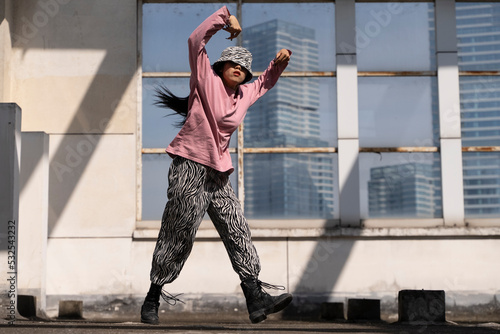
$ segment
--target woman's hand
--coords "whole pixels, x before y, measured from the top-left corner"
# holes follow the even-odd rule
[[[286,49],[281,49],[277,54],[274,60],[274,64],[276,65],[285,64],[289,62],[290,58],[290,52]]]
[[[241,33],[242,29],[236,17],[232,15],[231,15],[228,20],[228,24],[222,29],[230,33],[230,37],[226,39],[232,40],[238,36]]]

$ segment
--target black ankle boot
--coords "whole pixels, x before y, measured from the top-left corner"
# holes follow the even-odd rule
[[[241,286],[245,296],[250,319],[252,323],[258,323],[266,319],[268,314],[279,312],[285,308],[292,300],[292,295],[287,293],[277,296],[272,296],[263,290],[263,287],[267,288],[280,289],[280,287],[272,285],[262,282],[255,278],[250,278],[242,281]]]
[[[143,304],[141,308],[141,322],[155,325],[159,323],[158,310],[160,305],[159,300],[162,290],[162,286],[151,283],[150,289],[148,292]]]
[[[160,296],[170,305],[174,305],[178,302],[184,303],[183,301],[177,298],[180,295],[173,295],[165,291],[163,291],[162,286],[152,283],[143,304],[141,308],[141,322],[155,325],[159,323],[158,311],[160,303],[159,302]]]

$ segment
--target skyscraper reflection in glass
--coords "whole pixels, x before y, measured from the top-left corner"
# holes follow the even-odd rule
[[[436,202],[434,198],[435,192],[432,164],[416,163],[403,164],[372,168],[370,172],[370,179],[368,187],[369,191],[369,209],[371,217],[387,217],[428,218],[434,216]]]
[[[244,163],[245,173],[245,213],[249,218],[332,218],[334,203],[334,154],[313,153],[262,154],[246,154]],[[245,147],[328,147],[328,143],[320,138],[319,91],[320,91],[318,78],[281,78],[276,86],[251,107],[245,119],[244,128]],[[315,29],[276,19],[244,29],[243,45],[253,52],[253,70],[260,71],[265,69],[278,50],[285,48],[293,51],[292,60],[286,70],[291,71],[318,71],[318,43],[315,38]]]
[[[460,71],[497,71],[500,69],[500,3],[456,3],[456,10],[459,65]],[[500,77],[485,75],[471,76],[461,75],[460,81],[461,132],[463,146],[500,146]],[[483,218],[500,216],[500,152],[463,152],[463,163],[465,217]],[[389,216],[387,208],[394,204],[394,199],[398,198],[403,201],[405,193],[411,193],[413,189],[401,189],[380,187],[380,181],[373,175],[385,174],[387,179],[403,179],[393,165],[381,168],[374,168],[370,171],[372,177],[369,184],[370,216]],[[415,217],[426,210],[419,207],[419,200],[402,202],[399,207],[394,207],[393,215],[407,216],[412,211],[409,206],[414,205]],[[440,192],[439,182],[434,182],[435,194]],[[441,210],[436,201],[434,216]],[[417,187],[418,180],[414,179],[406,182],[412,183]],[[435,122],[435,133],[439,133],[437,122]],[[374,197],[381,197],[374,202]],[[407,187],[412,187],[409,183]]]
[[[459,67],[461,71],[498,71],[500,67],[500,3],[457,3],[456,8],[459,61]],[[460,76],[461,127],[463,146],[500,146],[500,76]],[[500,213],[500,153],[492,152],[463,152],[464,189],[465,213],[466,217],[498,217]]]

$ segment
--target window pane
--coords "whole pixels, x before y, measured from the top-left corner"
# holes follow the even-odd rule
[[[362,71],[426,71],[435,69],[435,40],[434,17],[434,4],[426,3],[356,3],[356,48],[358,59],[358,68]],[[352,52],[353,47],[347,46],[340,52]]]
[[[187,3],[148,3],[143,5],[142,47],[143,69],[144,72],[190,71],[188,60],[188,49],[187,42],[188,38],[195,28],[200,24],[209,16],[224,5],[220,3],[191,4]],[[231,45],[235,45],[236,40],[230,41],[226,39],[228,33],[224,31],[220,31],[211,38],[210,42],[206,45],[207,52],[212,62],[218,59],[222,50]],[[228,4],[229,13],[236,14],[236,4]]]
[[[439,146],[439,120],[437,106],[437,83],[435,77],[409,77],[371,78],[363,77],[358,79],[359,85],[359,129],[360,145],[364,147],[435,146]]]
[[[142,154],[142,220],[161,220],[164,208],[167,201],[168,175],[168,171],[172,160],[168,154]],[[237,195],[238,188],[237,183],[238,168],[237,163],[237,156],[233,153],[231,156],[233,165],[235,170],[230,176],[230,180],[231,184]],[[207,214],[204,219],[209,219]]]
[[[464,187],[465,212],[465,216],[469,218],[483,218],[500,217],[500,153],[496,152],[463,152],[463,159]]]
[[[360,154],[361,218],[435,218],[442,217],[441,188],[441,178],[439,154],[429,153],[383,153],[379,154],[369,153]]]
[[[461,122],[462,140],[462,146],[500,146],[500,77],[465,77],[461,76],[460,81]]]
[[[459,66],[460,70],[494,70],[498,71],[500,68],[500,3],[457,3],[456,8],[457,27],[459,62]]]
[[[170,89],[176,95],[180,97],[185,97],[189,95],[189,79],[185,78],[165,79],[144,78],[142,88],[143,92],[142,109],[142,145],[146,148],[166,148],[178,133],[180,129],[177,125],[183,118],[178,115],[172,115],[174,111],[153,105],[156,101],[155,94],[155,89],[162,85]]]
[[[164,207],[167,200],[168,170],[172,159],[166,154],[142,154],[142,220],[161,220]]]
[[[328,3],[245,3],[242,10],[243,40],[243,46],[247,47],[253,54],[254,58],[253,68],[258,71],[263,71],[281,48],[290,49],[293,53],[292,60],[286,70],[291,71],[335,71],[334,3]]]
[[[336,146],[337,139],[336,130],[336,86],[334,78],[289,78],[285,77],[280,79],[276,86],[262,97],[249,110],[245,118],[245,125],[244,130],[246,147],[331,147]]]
[[[337,168],[337,154],[245,154],[244,158],[245,172],[245,213],[248,218],[292,218],[329,219],[338,217],[338,191]]]

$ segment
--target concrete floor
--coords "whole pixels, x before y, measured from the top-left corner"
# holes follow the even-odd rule
[[[252,324],[246,319],[235,319],[221,320],[216,316],[205,315],[203,316],[162,318],[159,326],[141,324],[138,319],[93,319],[64,321],[60,320],[40,321],[21,319],[16,320],[14,325],[9,325],[6,320],[0,320],[0,333],[17,334],[33,334],[66,333],[78,334],[103,333],[131,333],[135,334],[144,333],[152,334],[159,333],[243,333],[247,334],[256,333],[285,333],[289,334],[300,333],[397,333],[401,334],[420,333],[478,333],[483,334],[492,333],[500,333],[500,323],[484,323],[460,324],[449,322],[438,324],[406,324],[381,322],[360,322],[294,321],[284,320],[271,316],[265,321],[259,324]]]

